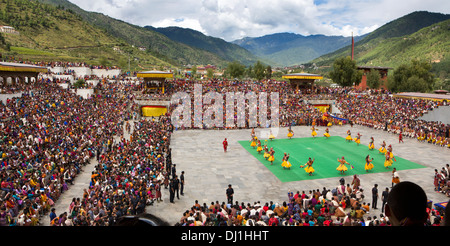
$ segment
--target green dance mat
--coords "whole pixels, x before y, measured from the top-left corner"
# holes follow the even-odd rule
[[[337,136],[332,136],[327,139],[326,137],[281,139],[267,140],[269,151],[272,146],[275,151],[275,160],[272,165],[263,156],[264,152],[258,153],[255,148],[251,147],[249,141],[239,141],[242,147],[252,154],[256,158],[282,182],[287,182],[347,176],[351,176],[355,174],[361,175],[370,173],[391,172],[394,166],[398,171],[402,170],[424,168],[424,166],[418,164],[396,156],[395,148],[393,153],[396,160],[388,170],[384,166],[385,157],[377,149],[369,150],[368,146],[362,144],[358,145],[354,142],[348,142],[344,138]],[[336,170],[339,165],[337,159],[343,157],[354,167],[353,169],[348,165],[345,166],[349,169],[343,174]],[[309,157],[315,158],[313,166],[315,171],[310,177],[301,166],[307,162]],[[289,161],[292,165],[290,169],[285,169],[280,165],[285,152],[290,154]],[[374,159],[372,162],[374,168],[366,173],[365,166],[365,159],[367,155]],[[263,147],[266,140],[261,139]]]

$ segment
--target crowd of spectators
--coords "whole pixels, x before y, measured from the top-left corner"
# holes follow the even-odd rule
[[[419,119],[423,114],[444,104],[443,102],[423,99],[404,98],[394,97],[388,93],[356,95],[348,94],[342,94],[336,98],[336,104],[346,118],[350,119],[353,123],[373,128],[387,131],[391,133],[411,138],[445,147],[450,147],[450,125],[440,122],[427,121]]]
[[[306,191],[287,192],[287,199],[281,203],[271,201],[263,202],[257,201],[250,203],[246,203],[237,201],[233,204],[216,201],[209,204],[204,203],[201,205],[196,200],[191,208],[185,211],[176,226],[393,226],[385,211],[378,208],[374,209],[370,202],[370,194],[365,194],[362,187],[358,185],[354,185],[355,177],[351,185],[341,181],[336,187],[319,189]],[[427,215],[426,219],[422,222],[424,226],[439,226],[443,225],[446,218],[444,209],[438,209],[428,206],[424,211]],[[386,194],[381,197],[384,206],[390,193],[389,188],[386,188]]]
[[[32,85],[22,96],[10,99],[0,105],[1,130],[0,135],[0,179],[1,185],[0,224],[35,225],[39,223],[39,217],[49,212],[50,208],[60,196],[62,192],[68,189],[76,176],[105,143],[111,143],[114,136],[121,134],[124,119],[130,116],[129,109],[133,101],[125,97],[118,97],[114,95],[92,97],[87,100],[50,82],[41,81]]]
[[[100,93],[86,100],[50,81],[43,80],[26,87],[22,96],[10,99],[0,105],[1,130],[0,135],[0,180],[1,184],[0,225],[38,225],[40,216],[52,212],[51,208],[63,192],[69,188],[85,165],[95,158],[98,162],[91,177],[91,182],[81,198],[74,199],[69,214],[52,214],[52,225],[112,225],[120,215],[133,215],[145,211],[145,207],[160,197],[161,187],[167,187],[170,177],[176,178],[170,167],[170,137],[173,129],[170,120],[170,112],[156,120],[135,120],[130,140],[123,137],[126,120],[136,119],[137,106],[132,92],[140,88],[136,83],[116,83],[104,81],[99,86]],[[439,106],[437,102],[415,99],[399,99],[379,92],[372,94],[356,95],[352,89],[320,87],[310,94],[292,93],[287,82],[267,80],[261,81],[231,81],[221,80],[197,81],[175,80],[167,86],[166,95],[172,95],[177,92],[193,93],[194,83],[202,83],[203,94],[212,90],[223,94],[234,91],[249,92],[280,92],[280,126],[307,125],[323,119],[323,113],[305,102],[309,100],[336,99],[343,117],[355,123],[396,133],[402,132],[407,136],[418,137],[420,130],[448,135],[449,126],[436,123],[425,123],[415,119],[428,110]],[[210,206],[196,204],[183,215],[179,225],[249,225],[253,223],[265,225],[377,225],[390,224],[386,219],[373,213],[364,201],[361,186],[339,193],[338,189],[305,192],[289,193],[289,200],[281,205],[275,202],[231,205],[215,203]],[[370,211],[370,219],[361,215],[367,215]]]

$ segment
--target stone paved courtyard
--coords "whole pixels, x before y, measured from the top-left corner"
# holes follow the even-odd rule
[[[183,212],[191,207],[197,199],[200,204],[218,201],[221,203],[226,201],[225,190],[230,183],[235,191],[234,201],[249,203],[257,201],[263,203],[271,201],[281,203],[288,200],[287,195],[288,190],[295,191],[308,191],[312,189],[335,188],[339,183],[339,178],[334,178],[282,183],[264,166],[241,146],[237,141],[250,139],[251,130],[185,130],[174,132],[172,139],[173,161],[177,167],[177,173],[185,172],[185,195],[175,199],[174,205],[169,202],[169,191],[163,189],[163,201],[147,207],[147,211],[164,219],[171,224],[178,222]],[[435,192],[433,184],[434,169],[440,170],[446,163],[450,163],[450,149],[416,141],[418,140],[404,137],[404,143],[399,144],[397,135],[361,126],[351,126],[330,126],[330,135],[346,137],[346,131],[350,129],[354,137],[358,132],[362,135],[361,144],[367,145],[372,135],[375,140],[375,148],[379,148],[382,141],[386,141],[387,145],[392,144],[394,154],[403,158],[425,166],[426,168],[398,171],[402,181],[411,181],[420,185],[425,191],[428,197],[433,203],[447,201],[448,199],[445,195]],[[387,187],[391,187],[391,172],[360,175],[361,183],[366,195],[365,201],[371,203],[370,190],[376,182],[379,186],[379,195]],[[310,127],[304,126],[292,127],[295,133],[295,137],[310,137],[311,132]],[[229,146],[227,154],[223,152],[222,142],[224,138],[228,139]],[[281,128],[277,137],[286,138],[288,128]],[[346,183],[350,183],[352,179],[351,173],[346,173],[350,176],[344,176]],[[318,136],[321,137],[326,127],[319,127]],[[293,168],[297,168],[297,164],[293,163]],[[256,133],[260,132],[257,128]]]

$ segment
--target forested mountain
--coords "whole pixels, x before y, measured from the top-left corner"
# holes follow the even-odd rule
[[[238,61],[245,65],[252,65],[259,60],[257,57],[247,50],[243,48],[238,45],[228,42],[222,39],[209,36],[205,35],[198,31],[186,28],[175,27],[157,28],[149,26],[144,27],[146,28],[158,32],[166,36],[172,40],[194,47],[208,51],[212,53],[216,54],[222,58],[227,61]]]
[[[450,15],[421,11],[419,12],[414,12],[392,21],[375,30],[359,41],[355,43],[354,53],[354,57],[359,65],[396,66],[404,62],[408,62],[412,59],[424,59],[428,61],[441,62],[448,59],[448,54],[450,48],[449,41],[450,39],[448,22]],[[313,60],[318,66],[330,66],[336,58],[351,55],[351,43],[347,46],[336,51],[322,56]]]
[[[253,38],[249,37],[233,41],[233,43],[237,44],[276,66],[288,66],[306,63],[322,55],[332,52],[345,46],[351,43],[351,37],[336,36],[314,35],[307,36],[291,33],[279,33]],[[359,41],[362,37],[358,36],[354,37],[355,41]]]

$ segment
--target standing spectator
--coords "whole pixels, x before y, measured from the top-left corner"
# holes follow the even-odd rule
[[[182,171],[180,177],[180,193],[183,197],[184,195],[184,186],[185,182],[184,173],[186,172]]]
[[[227,200],[228,204],[233,204],[233,201],[234,189],[233,189],[231,184],[229,184],[227,189],[226,192]]]
[[[174,189],[177,199],[179,199],[180,182],[180,181],[177,175],[175,175],[174,180]]]
[[[169,185],[170,201],[170,203],[174,203],[175,192],[174,181],[175,180],[171,179]]]
[[[398,184],[400,181],[399,175],[395,167],[394,166],[392,173],[392,182],[391,187],[395,186],[394,185],[394,184]]]
[[[441,187],[440,188],[441,184],[443,178],[441,174],[439,173],[437,169],[435,169],[434,180],[435,191],[439,192]]]
[[[377,209],[378,191],[377,186],[378,188],[378,184],[375,184],[373,188],[372,189],[372,209]]]
[[[383,214],[385,205],[386,204],[389,193],[389,188],[386,187],[385,191],[382,192],[382,207],[381,211]]]

